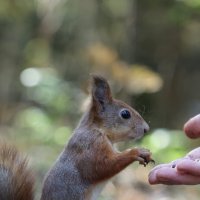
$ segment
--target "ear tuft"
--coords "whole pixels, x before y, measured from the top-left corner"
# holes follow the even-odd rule
[[[103,77],[99,75],[94,74],[90,75],[92,76],[93,86],[100,87],[104,87],[102,86],[106,87],[108,84],[107,80]]]
[[[97,75],[92,75],[92,93],[93,101],[96,105],[96,103],[102,106],[104,105],[105,107],[105,104],[110,102],[112,101],[112,97],[111,92],[109,85],[107,81],[104,77]]]

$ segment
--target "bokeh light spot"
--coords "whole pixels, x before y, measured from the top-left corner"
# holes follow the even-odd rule
[[[157,150],[166,148],[170,143],[170,137],[169,132],[168,132],[164,129],[158,129],[154,131],[151,136],[150,139],[151,144],[153,145],[156,150],[157,148]]]
[[[37,85],[38,85],[41,80],[42,77],[41,74],[38,69],[34,68],[28,68],[24,70],[23,70],[20,75],[20,80],[23,85],[27,87],[33,87]]]

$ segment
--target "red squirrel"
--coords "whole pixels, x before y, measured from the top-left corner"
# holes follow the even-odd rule
[[[117,142],[141,138],[149,129],[148,125],[140,115],[133,108],[121,101],[113,98],[107,80],[100,76],[92,75],[92,81],[91,102],[88,111],[84,114],[67,145],[65,147],[53,166],[46,175],[43,185],[42,191],[41,200],[93,200],[97,199],[99,194],[109,179],[125,168],[134,161],[139,161],[139,163],[145,166],[152,160],[150,151],[143,148],[135,148],[121,152],[117,151],[112,144]],[[0,200],[34,200],[33,190],[34,184],[32,172],[27,166],[27,159],[22,157],[13,147],[9,147],[5,145],[1,145],[0,150]]]

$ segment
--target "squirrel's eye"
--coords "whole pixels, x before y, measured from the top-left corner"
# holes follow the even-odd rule
[[[123,109],[120,113],[120,116],[125,119],[129,119],[131,116],[130,112],[129,111],[124,109],[124,111]]]

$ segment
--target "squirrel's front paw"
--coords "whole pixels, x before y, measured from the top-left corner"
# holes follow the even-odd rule
[[[139,148],[137,149],[138,148],[130,150],[135,153],[135,160],[140,162],[138,163],[141,164],[145,166],[150,162],[156,163],[155,162],[151,157],[152,153],[147,149],[143,148]]]

